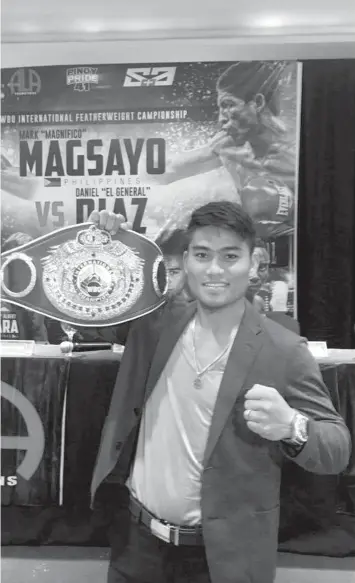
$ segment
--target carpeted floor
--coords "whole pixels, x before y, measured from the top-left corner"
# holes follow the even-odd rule
[[[105,583],[106,578],[108,551],[102,548],[74,547],[10,547],[2,547],[2,583]],[[355,583],[355,557],[349,558],[334,558],[284,554],[279,554],[277,577],[275,583]]]

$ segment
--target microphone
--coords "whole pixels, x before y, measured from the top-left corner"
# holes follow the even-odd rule
[[[61,352],[66,354],[73,352],[82,352],[100,350],[112,350],[112,343],[75,343],[68,341],[63,341],[60,345]]]

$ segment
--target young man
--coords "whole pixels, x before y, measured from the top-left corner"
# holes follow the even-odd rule
[[[109,482],[113,488],[116,510],[112,509],[111,554],[108,583],[272,583],[275,573],[279,516],[279,491],[282,461],[286,455],[310,472],[336,475],[347,466],[350,454],[350,436],[344,422],[334,409],[318,368],[305,343],[300,337],[259,315],[245,299],[252,262],[255,233],[251,219],[239,206],[229,202],[212,202],[193,212],[187,231],[190,245],[184,255],[184,267],[189,287],[196,301],[174,310],[170,305],[159,318],[145,317],[132,323],[105,425],[92,481],[92,501],[99,497],[98,490]],[[121,217],[102,211],[91,215],[92,222],[112,232],[125,226]]]
[[[185,231],[181,229],[176,229],[170,233],[162,232],[155,242],[160,248],[163,254],[165,263],[167,269],[168,283],[168,293],[177,301],[187,302],[189,298],[188,290],[186,288],[186,279],[184,271],[183,260],[184,253],[188,245],[188,240]]]
[[[269,277],[270,256],[266,248],[261,241],[254,246],[253,257],[253,267],[250,273],[249,282],[249,287],[246,296],[249,301],[260,311],[264,313],[266,310],[265,304],[261,310],[261,305],[258,299],[262,299],[262,305],[264,302],[262,298],[258,297],[258,292],[260,292],[261,288],[266,285]]]

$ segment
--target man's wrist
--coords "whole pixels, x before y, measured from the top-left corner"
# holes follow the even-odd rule
[[[283,439],[282,441],[289,445],[301,447],[307,442],[308,438],[308,427],[309,421],[307,417],[298,411],[294,409],[294,413],[291,419],[290,428],[290,436]]]
[[[294,409],[291,409],[290,414],[290,418],[287,424],[286,425],[287,429],[287,433],[283,439],[281,440],[286,442],[287,443],[292,442],[293,432],[293,424],[295,416],[298,412]]]

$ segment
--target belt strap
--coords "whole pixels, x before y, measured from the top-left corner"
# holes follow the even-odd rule
[[[171,543],[177,546],[184,545],[197,546],[201,546],[204,544],[201,525],[194,527],[173,525],[159,519],[149,511],[137,500],[131,495],[130,498],[129,508],[132,515],[137,522],[141,523],[150,529],[151,533],[166,542]]]

